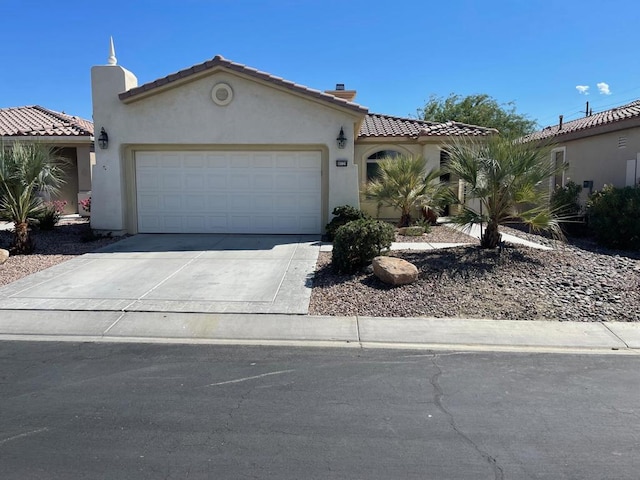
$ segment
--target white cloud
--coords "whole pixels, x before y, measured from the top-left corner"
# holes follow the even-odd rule
[[[589,95],[589,93],[588,91],[590,87],[586,85],[577,85],[575,88],[577,89],[579,93],[585,95]]]
[[[611,95],[611,92],[608,84],[604,82],[601,82],[596,84],[600,94],[607,95]]]

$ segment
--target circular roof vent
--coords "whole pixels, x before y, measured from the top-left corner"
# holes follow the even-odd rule
[[[217,105],[222,106],[226,106],[232,101],[233,97],[233,91],[231,87],[226,83],[217,83],[213,88],[211,94],[212,99]]]

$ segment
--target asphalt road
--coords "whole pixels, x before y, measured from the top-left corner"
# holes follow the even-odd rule
[[[0,479],[243,479],[554,479],[640,479],[640,356],[479,353],[438,353],[401,351],[164,345],[1,342],[0,347]]]

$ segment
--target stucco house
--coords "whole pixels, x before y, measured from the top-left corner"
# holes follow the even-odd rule
[[[93,124],[103,133],[103,148],[97,148],[93,182],[92,229],[115,233],[264,233],[317,234],[322,232],[334,207],[347,204],[360,207],[360,189],[383,154],[388,152],[422,154],[434,168],[441,164],[441,144],[457,135],[490,135],[493,130],[451,122],[440,124],[369,113],[367,108],[354,102],[355,93],[338,84],[335,90],[318,91],[217,56],[210,60],[140,86],[134,74],[117,65],[113,47],[107,65],[92,67]],[[375,209],[364,200],[363,207]]]
[[[557,125],[545,128],[526,137],[525,140],[547,142],[553,143],[552,157],[550,161],[558,165],[566,164],[566,170],[551,180],[550,187],[563,186],[570,180],[582,186],[581,200],[583,205],[592,191],[601,190],[605,184],[621,187],[637,185],[640,180],[640,99],[627,104],[567,122],[560,121]]]
[[[55,148],[59,156],[63,157],[64,161],[61,165],[64,172],[64,178],[65,182],[60,191],[53,199],[66,201],[65,214],[79,213],[79,202],[91,195],[91,182],[92,166],[94,162],[93,143],[93,123],[87,120],[35,105],[29,106],[6,108],[0,108],[0,142],[6,146],[11,145],[14,141],[29,142],[39,142]],[[80,208],[80,213],[86,213]]]

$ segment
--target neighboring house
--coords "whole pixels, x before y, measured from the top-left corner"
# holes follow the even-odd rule
[[[368,114],[361,125],[355,145],[355,161],[359,168],[359,180],[362,187],[378,173],[377,163],[383,158],[404,155],[422,156],[427,162],[427,169],[438,169],[444,167],[447,159],[442,147],[456,138],[465,137],[482,137],[497,133],[498,130],[450,121],[445,123],[430,122],[378,114]],[[365,195],[361,195],[361,208],[374,217],[397,220],[400,216],[398,211],[389,207],[379,208],[375,201],[368,200]],[[449,181],[449,175],[443,175],[442,180]],[[461,198],[463,193],[459,191]]]
[[[113,49],[107,65],[92,67],[92,89],[95,126],[109,142],[105,149],[97,148],[93,183],[92,226],[95,230],[122,233],[190,232],[195,233],[321,233],[334,208],[341,205],[360,206],[360,188],[375,167],[375,162],[387,152],[419,154],[426,156],[430,167],[438,167],[441,161],[440,144],[456,135],[490,135],[494,130],[454,123],[439,124],[382,115],[369,115],[367,108],[353,102],[356,93],[338,85],[336,90],[323,92],[305,87],[217,56],[211,60],[140,86],[132,73],[117,65]]]
[[[582,186],[581,202],[585,203],[590,193],[602,189],[605,184],[621,187],[637,185],[640,180],[640,99],[628,104],[567,122],[562,122],[562,117],[559,124],[539,131],[524,138],[527,140],[549,142],[553,144],[552,157],[550,161],[558,165],[566,164],[566,170],[551,180],[550,187],[563,186],[570,180]]]
[[[37,105],[0,109],[0,141],[5,145],[11,145],[14,141],[29,142],[39,142],[57,149],[57,153],[65,159],[62,165],[64,172],[64,183],[59,192],[53,199],[66,201],[65,214],[78,213],[79,201],[89,196],[91,189],[91,180],[93,157],[93,124],[87,120],[47,109]]]

